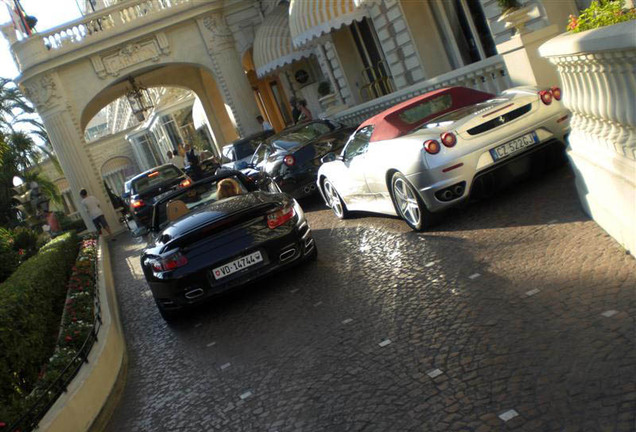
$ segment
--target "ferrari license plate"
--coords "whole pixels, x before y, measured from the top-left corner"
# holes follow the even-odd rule
[[[490,153],[494,161],[497,161],[503,158],[507,157],[524,149],[540,141],[539,140],[535,132],[532,132],[505,143],[490,150]]]
[[[241,257],[223,265],[213,269],[212,273],[215,279],[218,280],[228,276],[241,270],[259,263],[263,261],[262,255],[260,251],[256,251],[246,256]]]

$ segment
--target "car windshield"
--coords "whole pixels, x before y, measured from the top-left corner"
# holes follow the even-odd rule
[[[236,155],[236,159],[242,159],[251,156],[259,145],[261,141],[255,140],[241,142],[234,144]]]
[[[158,167],[153,171],[146,173],[142,176],[132,180],[130,186],[132,194],[141,194],[154,188],[163,183],[183,176],[183,172],[171,164],[166,166]]]
[[[233,196],[247,193],[248,189],[242,181],[236,176],[232,176],[224,178],[208,181],[198,182],[191,187],[183,190],[178,195],[171,195],[170,199],[163,200],[156,204],[154,210],[154,225],[160,229],[183,216],[196,209],[207,204],[227,199]],[[236,188],[228,194],[227,190],[227,186],[232,187]]]
[[[283,131],[267,140],[267,142],[277,149],[284,150],[289,150],[312,140],[331,131],[333,128],[328,125],[328,124],[320,122],[316,122],[312,123],[308,123],[300,127],[291,128],[289,131]]]
[[[416,104],[405,109],[398,114],[398,117],[404,122],[410,124],[420,123],[421,121],[430,116],[448,109],[452,106],[452,98],[450,94],[446,94],[438,97],[423,100]]]
[[[264,162],[269,156],[272,152],[271,147],[266,143],[262,143],[257,149],[253,155],[250,161],[251,165],[255,167]]]

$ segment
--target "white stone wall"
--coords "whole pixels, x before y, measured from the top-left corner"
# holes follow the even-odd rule
[[[136,158],[133,152],[131,144],[125,139],[126,134],[130,132],[130,130],[126,130],[113,135],[108,136],[90,143],[87,146],[88,150],[91,154],[97,168],[101,173],[101,169],[105,162],[115,157],[120,156],[129,158],[133,164],[137,164]]]
[[[411,37],[399,0],[386,0],[374,5],[370,10],[372,21],[391,73],[396,90],[398,90],[425,79],[425,74],[416,52],[416,47]]]
[[[339,87],[341,95],[347,105],[352,106],[356,104],[356,102],[353,96],[350,88],[341,66],[340,61],[336,52],[334,44],[327,38],[323,45],[324,49],[324,56],[319,51],[318,56],[318,60],[322,70],[323,70],[323,75],[328,76],[327,68],[330,66],[334,77]]]
[[[256,1],[251,6],[225,13],[225,18],[228,26],[231,30],[235,41],[236,50],[241,56],[253,46],[255,34],[256,30],[263,20]],[[267,4],[275,5],[275,2],[268,2]]]
[[[550,0],[518,0],[521,4],[530,8],[532,19],[526,23],[526,28],[530,31],[535,31],[553,24],[565,31],[569,14],[576,14],[578,9],[574,0],[562,0],[558,1]],[[513,35],[513,31],[505,29],[505,23],[496,21],[500,18],[502,12],[498,5],[496,0],[480,0],[486,17],[488,21],[495,44],[500,44],[509,40]]]

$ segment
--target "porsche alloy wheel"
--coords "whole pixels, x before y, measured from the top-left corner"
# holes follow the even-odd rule
[[[402,174],[397,173],[393,176],[392,183],[392,193],[396,209],[400,217],[405,220],[410,227],[415,230],[420,231],[428,227],[430,220],[430,213],[413,187]]]
[[[339,219],[344,219],[348,216],[348,212],[344,203],[333,185],[329,180],[325,179],[323,184],[323,188],[328,205]]]

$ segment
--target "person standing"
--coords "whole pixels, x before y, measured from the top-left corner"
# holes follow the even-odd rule
[[[304,122],[309,121],[313,119],[313,117],[310,111],[307,107],[307,102],[303,99],[297,101],[298,110],[300,111],[300,114],[298,118],[297,122]]]
[[[256,118],[258,122],[262,127],[263,131],[273,130],[273,129],[272,125],[268,122],[264,120],[263,116],[259,115]]]
[[[183,157],[179,155],[178,151],[173,154],[172,150],[167,152],[168,163],[172,163],[173,164],[178,168],[179,168],[183,170],[185,166],[184,162]]]
[[[198,162],[198,158],[196,154],[195,153],[194,147],[189,144],[188,143],[185,147],[185,158],[187,166],[193,165],[193,163]]]
[[[44,213],[47,223],[50,229],[50,234],[52,238],[54,238],[61,233],[62,230],[59,222],[57,217],[55,213],[51,211],[45,210]]]
[[[102,228],[106,230],[109,236],[112,235],[111,231],[101,208],[100,203],[98,199],[91,195],[89,196],[85,188],[80,191],[80,195],[82,199],[81,202],[91,218],[100,236]]]
[[[298,107],[298,99],[294,97],[293,96],[290,100],[290,104],[292,108],[292,120],[295,125],[298,121],[301,114],[301,112]]]

